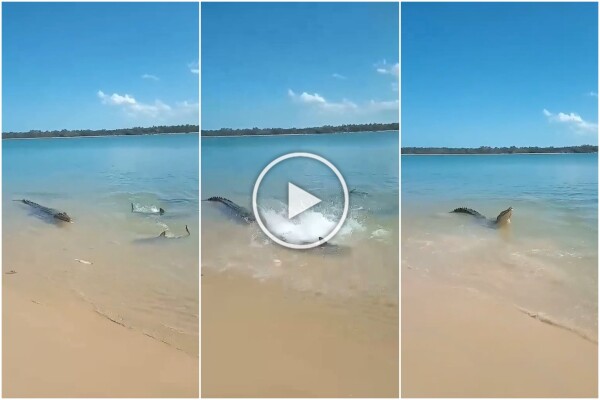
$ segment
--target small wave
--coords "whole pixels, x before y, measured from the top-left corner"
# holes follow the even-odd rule
[[[158,213],[160,212],[160,208],[154,205],[144,205],[137,203],[133,203],[133,210],[134,212],[147,213]]]
[[[167,204],[191,204],[195,202],[197,202],[197,200],[185,198],[171,198],[173,199],[167,198],[160,198],[159,200]]]
[[[329,213],[312,210],[307,210],[292,220],[288,219],[287,214],[287,209],[276,210],[272,208],[267,208],[262,210],[262,214],[268,229],[276,236],[294,244],[311,243],[315,241],[320,237],[326,237],[334,228],[339,220],[333,215],[329,215]],[[336,241],[340,241],[352,235],[353,232],[364,230],[361,224],[353,218],[348,218],[340,230],[336,235]]]
[[[589,341],[598,344],[597,338],[590,335],[586,332],[579,328],[571,326],[563,322],[557,320],[543,313],[530,311],[530,310],[517,306],[516,307],[517,309],[528,316],[537,320],[543,323],[572,332],[585,339]]]
[[[372,232],[370,238],[372,239],[381,240],[385,240],[388,236],[389,238],[390,233],[389,231],[382,228],[379,228]]]

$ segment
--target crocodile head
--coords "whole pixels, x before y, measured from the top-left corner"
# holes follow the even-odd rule
[[[54,215],[55,218],[66,222],[72,222],[72,219],[64,212],[59,212]]]
[[[497,216],[496,221],[496,225],[499,226],[503,226],[509,224],[512,216],[513,207],[509,207],[509,208],[503,211]]]

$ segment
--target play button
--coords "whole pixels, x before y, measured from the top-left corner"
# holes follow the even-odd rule
[[[254,185],[252,197],[252,204],[254,215],[259,226],[266,235],[277,244],[294,249],[309,249],[317,247],[331,240],[340,230],[347,216],[349,207],[349,195],[346,183],[340,172],[331,162],[320,156],[310,153],[298,152],[284,155],[273,160],[261,171]],[[333,207],[338,210],[341,208],[341,215],[333,228],[329,225],[326,229],[332,229],[328,232],[320,232],[318,226],[305,226],[313,223],[311,218],[302,218],[302,214],[323,201],[319,198],[291,182],[295,176],[287,176],[287,212],[283,217],[287,217],[287,225],[284,230],[299,228],[300,231],[319,232],[311,234],[311,241],[302,240],[294,242],[283,240],[288,238],[285,233],[277,235],[268,229],[265,218],[262,214],[257,201],[259,188],[267,173],[275,166],[287,160],[296,158],[314,160],[324,165],[335,174],[343,193],[343,207]],[[281,189],[285,188],[285,183],[275,185]],[[311,178],[318,177],[323,175],[312,175]],[[281,226],[281,220],[275,221]],[[329,201],[326,207],[330,207]]]
[[[316,197],[304,190],[293,184],[288,181],[288,219],[291,219],[321,202],[321,199]]]

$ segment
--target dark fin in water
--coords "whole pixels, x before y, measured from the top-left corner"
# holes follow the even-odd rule
[[[166,212],[165,211],[163,208],[159,208],[159,214],[162,215]]]
[[[461,208],[457,208],[450,212],[459,213],[463,213],[467,214],[472,215],[478,218],[485,218],[483,215],[476,211],[472,209],[464,207],[459,207]]]
[[[158,236],[161,237],[166,237],[166,231],[164,231]]]

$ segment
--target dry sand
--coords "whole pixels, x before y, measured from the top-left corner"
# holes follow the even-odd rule
[[[334,301],[325,297],[285,288],[277,282],[259,282],[252,278],[203,270],[201,327],[202,331],[202,395],[208,397],[398,397],[399,380],[398,359],[398,306],[389,304],[359,304],[352,301]]]
[[[44,282],[24,283],[32,275],[22,274],[7,275],[3,273],[3,347],[2,382],[3,397],[198,397],[198,359],[136,331],[117,324],[97,313],[86,304],[65,293],[55,294]]]
[[[443,285],[415,275],[411,270],[403,269],[401,298],[402,310],[402,397],[597,397],[598,359],[598,345],[570,331],[541,322],[521,312],[514,306],[500,303],[477,292]]]

